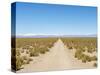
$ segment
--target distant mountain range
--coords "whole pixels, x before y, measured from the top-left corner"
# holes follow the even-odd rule
[[[97,37],[97,35],[95,34],[91,34],[93,35],[18,35],[15,37],[20,38],[45,38],[52,37],[50,38],[55,37]]]

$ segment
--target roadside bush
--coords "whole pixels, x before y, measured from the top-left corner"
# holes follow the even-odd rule
[[[94,63],[93,66],[96,67],[97,67],[97,63]]]
[[[22,65],[24,64],[24,60],[20,57],[16,57],[16,70],[18,70],[22,69]]]
[[[29,58],[27,56],[23,56],[22,58],[23,60],[27,60]]]
[[[75,53],[75,58],[81,59],[82,55],[82,51],[81,50],[77,50]]]
[[[97,57],[96,56],[92,56],[94,57],[91,57],[92,62],[93,61],[97,61]]]
[[[30,51],[30,55],[31,57],[35,56],[39,56],[39,52],[35,49],[36,50],[33,49],[31,50]]]
[[[91,62],[92,61],[90,56],[84,54],[83,58],[81,59],[84,60],[86,62]]]
[[[20,52],[17,48],[16,51],[16,56],[20,56]]]
[[[40,48],[39,51],[41,54],[45,54],[48,50],[47,48]]]
[[[21,53],[24,53],[24,49],[23,50],[22,48]]]
[[[29,58],[29,61],[33,61],[33,59],[31,58]]]
[[[72,49],[74,48],[70,46],[69,48],[68,46],[68,49]]]

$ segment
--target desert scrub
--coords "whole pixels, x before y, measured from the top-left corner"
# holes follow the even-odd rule
[[[53,47],[53,45],[51,44],[49,44],[48,47],[49,48]]]
[[[89,56],[84,54],[83,53],[82,62],[85,63],[88,61],[90,62],[91,60]]]
[[[29,58],[30,63],[32,61],[34,60],[31,58]]]
[[[97,38],[95,37],[74,37],[70,38],[61,38],[65,45],[66,46],[67,46],[69,50],[73,48],[76,50],[75,55],[74,53],[74,57],[78,59],[79,60],[80,60],[84,63],[93,61],[97,61],[97,57],[95,56],[90,56],[83,53],[83,52],[87,52],[91,54],[94,52],[97,52]]]
[[[29,50],[28,51],[27,49],[26,54],[29,54]]]
[[[91,59],[93,61],[97,61],[97,57],[96,56],[92,56]]]
[[[75,58],[76,58],[80,59],[82,56],[82,51],[80,50],[76,50],[75,54]]]
[[[51,48],[55,42],[56,42],[58,38],[17,38],[16,41],[16,50],[15,48],[13,49],[12,50],[12,66],[14,64],[13,60],[15,59],[16,60],[15,64],[16,62],[16,70],[20,70],[24,64],[29,64],[31,60],[32,61],[34,60],[32,58],[36,56],[39,56],[40,54],[44,54],[49,51],[49,48]],[[24,53],[30,57],[24,56],[23,56]],[[14,57],[14,53],[16,53],[15,55]]]
[[[57,40],[57,38],[17,38],[16,41],[16,47],[18,48],[22,48],[22,51],[20,53],[24,53],[29,54],[30,57],[39,56],[39,54],[44,54],[49,51],[49,47],[50,49]],[[20,55],[18,50],[17,55],[17,56],[21,56]]]
[[[26,61],[26,64],[28,64],[32,61],[34,60],[32,58],[28,58]]]
[[[30,53],[30,57],[37,56],[39,56],[39,53],[36,51],[31,51]]]
[[[90,48],[86,51],[89,53],[93,53],[95,51],[91,48]]]
[[[45,54],[48,50],[49,52],[48,48],[44,47],[46,48],[40,48],[39,50],[40,54]]]
[[[24,61],[21,57],[17,56],[19,57],[16,57],[16,70],[18,70],[22,69],[22,65],[24,65]]]
[[[81,50],[77,50],[75,53],[75,58],[79,59],[77,60],[82,60],[83,63],[90,62],[97,59],[96,58],[95,56],[91,57],[88,55],[83,54],[83,51]]]
[[[38,51],[36,47],[36,49],[34,48],[32,49],[30,49],[30,57],[37,56],[39,56],[39,51]]]
[[[76,51],[75,54],[75,58],[79,59],[77,60],[82,60],[83,63],[94,61],[97,61],[97,57],[96,56],[92,56],[92,57],[88,55],[83,54],[81,51]]]
[[[24,49],[22,47],[21,52],[22,53],[24,53]]]
[[[16,49],[16,56],[20,56],[21,54],[20,55],[20,50],[18,49]]]
[[[94,52],[95,50],[96,52],[97,46],[97,38],[95,37],[83,37],[85,38],[81,37],[73,37],[71,38],[61,38],[65,45],[67,45],[67,46],[70,50],[70,47],[77,49],[81,49],[84,53],[85,49],[83,48],[87,47],[88,50],[86,50],[90,53]]]
[[[29,64],[30,62],[28,58],[27,60],[23,60],[24,64]]]
[[[69,46],[68,49],[73,49],[73,47],[71,46]]]
[[[26,56],[22,56],[23,61],[24,60],[27,60],[29,58]]]
[[[97,67],[97,63],[94,63],[93,66],[96,67]]]
[[[87,62],[91,62],[92,61],[90,56],[86,56],[87,58]]]

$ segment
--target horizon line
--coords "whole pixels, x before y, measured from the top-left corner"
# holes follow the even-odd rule
[[[68,35],[73,35],[71,36],[76,35],[98,35],[96,34],[18,34],[15,36],[29,36],[42,35],[55,35],[59,36]]]

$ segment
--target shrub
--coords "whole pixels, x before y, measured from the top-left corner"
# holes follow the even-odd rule
[[[29,51],[26,51],[26,54],[29,54]]]
[[[23,60],[27,60],[29,58],[27,56],[23,56],[22,58]]]
[[[29,64],[30,62],[30,60],[28,58],[26,61],[26,64]]]
[[[69,48],[68,46],[68,49],[72,49],[74,48],[70,46]]]
[[[16,51],[16,56],[20,56],[20,52],[17,48]]]
[[[93,51],[90,47],[87,51],[90,53],[94,52]]]
[[[24,49],[23,50],[22,48],[21,53],[24,53]]]
[[[87,56],[87,61],[89,62],[93,61],[91,59],[91,57]]]
[[[84,55],[82,58],[82,62],[85,63],[86,63],[87,59],[87,56]]]
[[[46,51],[43,49],[41,49],[40,52],[41,54],[45,54]]]
[[[47,48],[40,48],[39,51],[41,54],[45,54],[48,50]]]
[[[93,66],[96,67],[97,67],[97,63],[94,63]]]
[[[20,57],[16,57],[16,70],[20,70],[22,67],[22,66],[24,63],[23,59]]]
[[[39,52],[35,51],[31,51],[30,54],[31,57],[35,56],[39,56]]]
[[[53,45],[54,44],[52,44],[51,43],[47,45],[50,49]]]
[[[81,60],[83,61],[81,62],[86,63],[86,60],[84,59]]]
[[[82,56],[82,51],[81,50],[77,50],[75,53],[75,58],[81,59],[83,55]]]
[[[91,57],[92,62],[93,61],[97,61],[97,57],[96,56],[92,56],[94,57]]]
[[[29,61],[33,61],[33,59],[31,58],[29,58]]]

